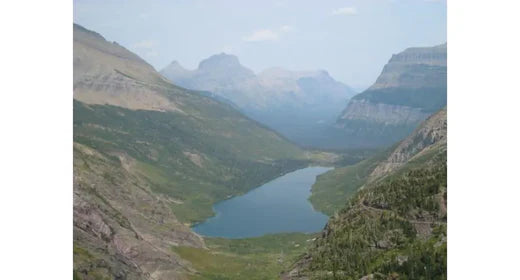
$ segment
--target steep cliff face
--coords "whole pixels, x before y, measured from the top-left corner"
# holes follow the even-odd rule
[[[241,65],[236,56],[225,54],[218,54],[202,61],[196,69],[192,71],[186,70],[174,62],[161,71],[166,78],[186,88],[208,91],[216,95],[229,100],[248,116],[276,130],[290,139],[304,145],[310,145],[324,141],[316,138],[316,131],[320,131],[323,127],[332,126],[341,110],[346,106],[348,99],[355,94],[349,87],[335,80],[325,71],[291,71],[280,68],[273,68],[267,69],[256,75],[249,69]]]
[[[421,48],[410,48],[400,53],[393,56],[383,70],[381,74],[373,85],[369,89],[376,89],[398,87],[412,88],[433,87],[437,87],[442,84],[446,83],[447,51],[447,43],[433,47]]]
[[[409,136],[401,142],[399,144],[386,159],[379,164],[370,175],[369,181],[373,181],[398,169],[414,158],[422,155],[441,146],[447,146],[447,114],[446,107],[437,113],[431,116],[426,120]]]
[[[407,125],[412,125],[425,119],[429,114],[418,108],[407,106],[389,104],[379,103],[374,103],[366,99],[356,99],[350,101],[345,111],[345,113],[342,117],[342,121],[360,121],[373,122],[385,125],[398,125],[402,124]],[[348,126],[344,127],[348,130]]]
[[[332,216],[320,237],[316,239],[310,250],[281,276],[285,279],[446,279],[447,257],[447,140],[447,123],[446,110],[442,109],[422,123],[411,135],[389,151],[375,157],[377,164],[367,174],[362,187],[346,201],[341,209]],[[344,178],[340,176],[335,178],[337,184],[341,184]],[[338,172],[338,168],[330,173]]]
[[[358,138],[364,141],[359,145],[377,146],[391,144],[403,138],[414,129],[416,125],[433,113],[446,105],[447,79],[447,44],[427,48],[410,48],[397,55],[393,55],[374,84],[363,92],[353,97],[338,119],[337,124],[351,134],[352,138]],[[372,138],[373,140],[365,141]]]

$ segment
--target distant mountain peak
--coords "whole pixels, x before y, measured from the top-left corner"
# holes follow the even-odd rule
[[[209,69],[221,68],[238,67],[243,67],[240,63],[238,57],[234,55],[223,53],[219,53],[221,54],[216,54],[209,57],[209,58],[205,59],[200,62],[198,67],[200,70]]]
[[[172,70],[189,71],[180,64],[177,60],[173,60],[169,65],[164,68],[170,70]]]
[[[180,64],[177,60],[173,60],[170,64],[170,65],[179,66],[180,66]]]

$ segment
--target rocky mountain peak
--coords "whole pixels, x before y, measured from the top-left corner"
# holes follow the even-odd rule
[[[224,53],[220,53],[220,54],[213,55],[206,59],[202,60],[199,64],[198,69],[201,70],[206,70],[234,68],[239,68],[243,67],[240,63],[237,56]]]
[[[181,65],[178,61],[175,60],[173,61],[160,72],[164,75],[166,73],[170,75],[181,76],[186,77],[191,71],[188,70]]]
[[[225,76],[226,84],[230,80],[253,78],[256,76],[253,71],[241,65],[239,61],[237,56],[224,53],[220,53],[212,56],[208,58],[201,61],[196,71],[198,75],[209,75],[219,77],[221,77],[216,80],[222,80]]]

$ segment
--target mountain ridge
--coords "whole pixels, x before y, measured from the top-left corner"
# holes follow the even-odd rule
[[[447,101],[447,43],[431,47],[409,48],[391,57],[374,84],[361,93],[351,98],[349,103],[337,119],[337,126],[345,130],[351,137],[366,141],[368,146],[381,146],[390,145],[400,140],[413,131],[416,126],[430,115],[446,105]]]

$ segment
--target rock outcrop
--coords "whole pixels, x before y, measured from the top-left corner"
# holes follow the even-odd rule
[[[419,123],[430,115],[446,105],[447,95],[447,44],[426,48],[410,48],[398,54],[393,55],[374,84],[362,93],[353,97],[337,121],[338,126],[344,129],[354,138],[359,138],[360,146],[373,146],[388,145],[398,141],[411,132]]]
[[[134,54],[118,44],[108,42],[99,34],[74,24],[73,41],[74,66],[73,79],[74,99],[90,104],[111,105],[133,109],[182,112],[177,103],[166,95],[161,85],[168,82],[154,70],[152,66]]]
[[[422,155],[439,146],[447,144],[447,110],[445,108],[431,116],[426,120],[409,136],[401,142],[399,144],[386,159],[381,162],[374,170],[369,177],[369,181],[373,181],[401,167],[414,158]]]
[[[169,249],[173,246],[190,246],[200,248],[205,247],[203,239],[177,220],[171,211],[168,200],[153,194],[148,183],[137,171],[130,167],[124,168],[120,160],[110,158],[86,146],[74,143],[74,195],[73,199],[74,227],[74,271],[77,276],[92,277],[97,274],[102,275],[110,275],[124,279],[173,279],[191,271],[189,264],[183,261]]]

